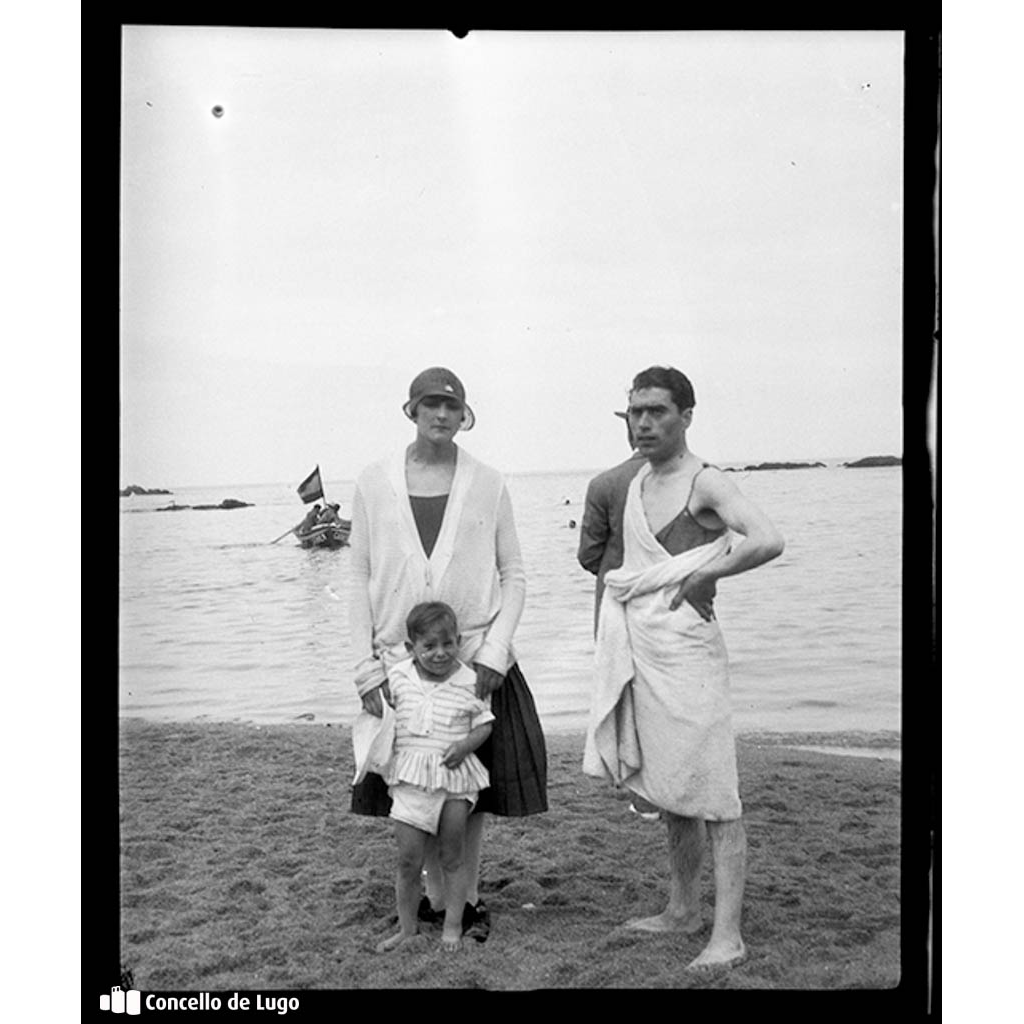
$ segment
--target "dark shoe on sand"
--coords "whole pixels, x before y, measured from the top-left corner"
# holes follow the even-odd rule
[[[444,912],[434,910],[431,905],[429,898],[425,895],[423,895],[418,906],[417,913],[417,919],[422,922],[432,924],[443,922]]]
[[[489,935],[491,925],[489,912],[481,898],[474,907],[471,903],[466,903],[463,915],[463,935],[471,938],[480,943],[486,942]]]

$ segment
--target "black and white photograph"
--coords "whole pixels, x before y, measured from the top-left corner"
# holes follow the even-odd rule
[[[910,555],[928,633],[934,457],[933,309],[908,308],[908,273],[934,273],[931,217],[933,181],[921,180],[921,137],[936,145],[937,47],[897,29],[578,31],[307,28],[126,24],[120,29],[117,686],[117,867],[117,961],[94,984],[101,1009],[302,1012],[360,990],[732,990],[913,992],[923,1007],[933,948],[918,859],[928,802],[905,723],[904,660],[932,655],[930,635],[905,615]],[[912,65],[931,100],[908,102]]]

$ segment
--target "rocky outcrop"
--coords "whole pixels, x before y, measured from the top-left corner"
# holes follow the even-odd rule
[[[901,457],[891,456],[875,456],[867,457],[851,462],[844,463],[843,465],[848,468],[868,468],[881,467],[902,466],[902,461]]]
[[[774,470],[782,470],[812,468],[826,468],[824,463],[818,462],[768,462],[755,465],[748,465],[743,467],[743,471]]]
[[[253,503],[248,503],[235,499],[224,499],[220,504],[203,504],[192,506],[173,503],[171,505],[158,508],[154,511],[175,511],[191,509],[196,510],[231,509],[246,507],[253,507]]]
[[[252,507],[252,503],[248,503],[235,499],[224,499],[220,504],[216,505],[205,504],[193,506],[194,509],[204,510],[213,509],[231,509],[245,507]]]
[[[130,485],[118,493],[123,497],[137,495],[171,495],[173,492],[163,489],[146,489],[136,485]]]

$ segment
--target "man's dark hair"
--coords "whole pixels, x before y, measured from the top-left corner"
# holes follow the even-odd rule
[[[631,391],[654,387],[668,389],[680,413],[695,406],[695,397],[693,387],[689,379],[680,371],[673,367],[653,366],[637,374],[632,381]]]
[[[434,625],[443,623],[449,627],[453,636],[458,636],[458,629],[457,618],[452,608],[444,602],[435,601],[416,604],[406,618],[406,627],[408,639],[412,642],[421,637]]]

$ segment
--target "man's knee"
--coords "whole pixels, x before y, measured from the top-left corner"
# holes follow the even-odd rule
[[[701,818],[685,817],[668,811],[662,813],[671,837],[675,836],[696,841],[703,840],[705,833],[705,821]]]
[[[707,829],[713,849],[719,848],[730,849],[745,848],[745,828],[741,818],[725,821],[707,821]]]

